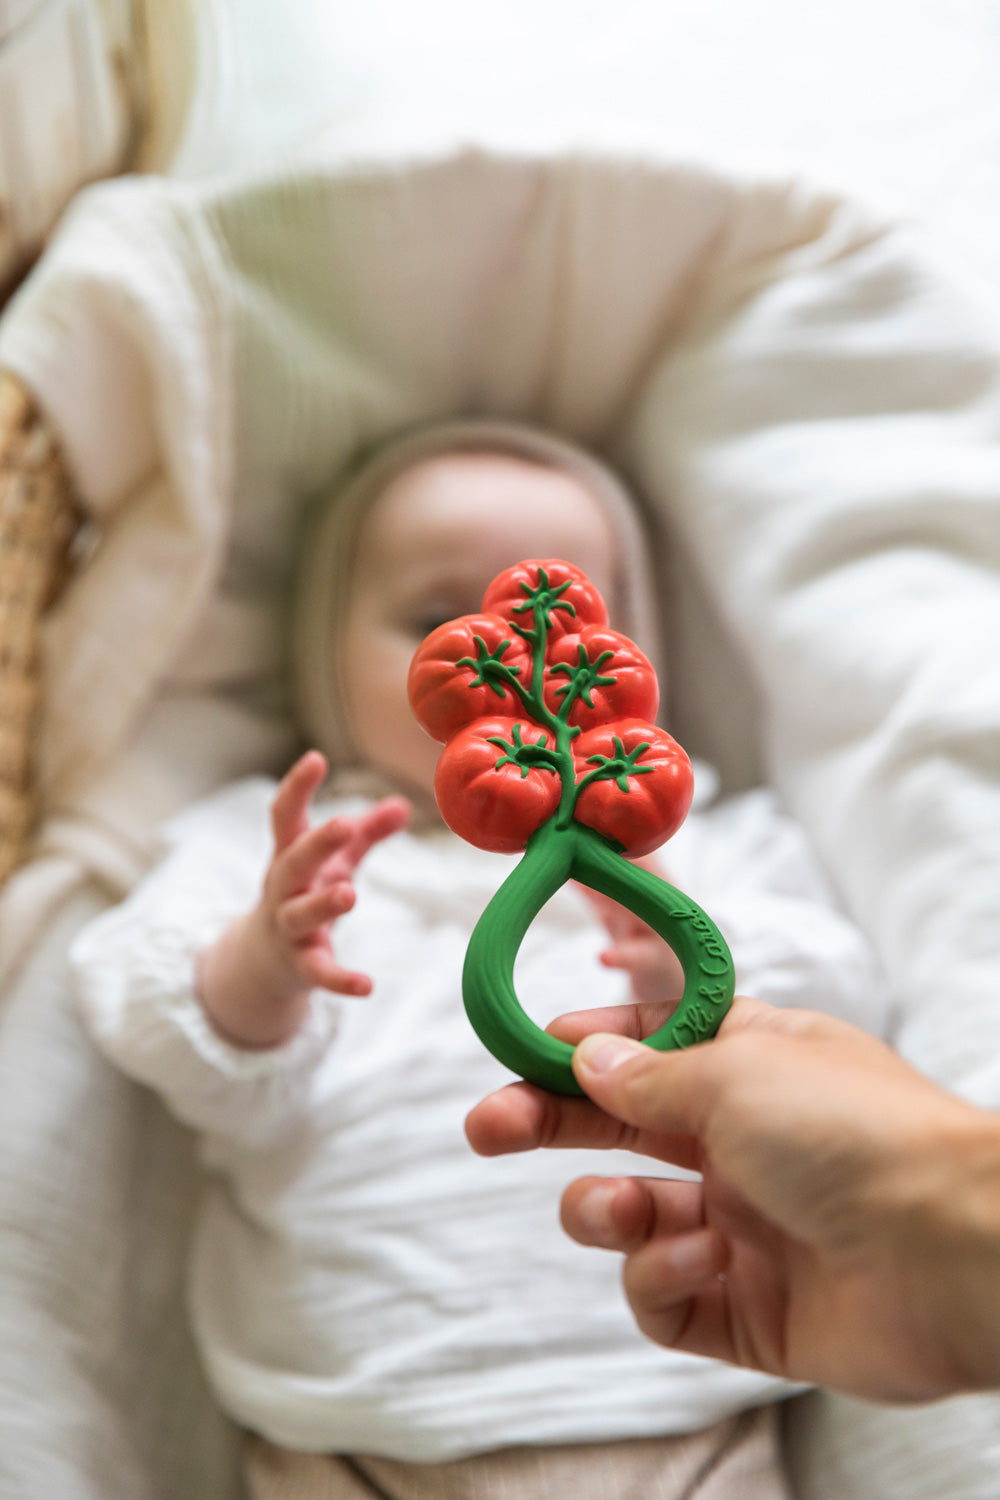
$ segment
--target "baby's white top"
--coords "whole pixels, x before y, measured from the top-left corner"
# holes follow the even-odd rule
[[[463,1138],[463,1118],[473,1103],[509,1076],[476,1039],[461,1009],[460,975],[468,934],[513,861],[471,848],[444,831],[400,835],[371,851],[358,874],[356,907],[336,926],[338,956],[373,976],[376,990],[367,1002],[317,994],[306,1026],[289,1044],[264,1053],[238,1051],[212,1032],[192,992],[197,951],[256,898],[269,849],[268,808],[274,784],[255,778],[200,804],[169,826],[167,858],[128,900],[84,929],[71,952],[85,1014],[99,1045],[130,1075],[156,1088],[176,1115],[200,1132],[207,1179],[191,1270],[191,1317],[219,1401],[236,1419],[286,1447],[439,1460],[512,1444],[582,1442],[698,1429],[739,1408],[778,1397],[789,1388],[776,1381],[659,1348],[638,1334],[620,1291],[619,1257],[575,1246],[559,1229],[556,1212],[561,1188],[576,1174],[662,1170],[640,1158],[587,1152],[477,1159]],[[878,1031],[885,1021],[885,995],[864,943],[831,902],[803,839],[763,792],[693,815],[663,853],[671,878],[705,906],[732,943],[739,988],[771,1002],[826,1008]],[[595,962],[605,938],[580,892],[564,887],[530,928],[517,961],[518,994],[535,1019],[624,998],[625,980]]]

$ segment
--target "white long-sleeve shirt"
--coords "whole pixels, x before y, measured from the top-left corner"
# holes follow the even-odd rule
[[[542,1152],[491,1160],[476,1158],[465,1141],[462,1122],[471,1105],[510,1076],[483,1048],[464,1017],[459,976],[470,931],[513,861],[469,847],[445,831],[401,833],[370,851],[357,874],[357,905],[336,924],[337,956],[374,979],[374,993],[364,1002],[316,992],[305,1027],[289,1042],[266,1052],[238,1050],[213,1031],[194,995],[194,966],[199,950],[256,899],[269,852],[268,809],[274,784],[255,778],[200,804],[169,826],[166,858],[131,897],[80,933],[71,954],[85,1016],[98,1043],[127,1073],[157,1090],[175,1114],[200,1133],[207,1182],[191,1262],[192,1322],[220,1403],[239,1421],[287,1447],[434,1461],[513,1444],[589,1441],[692,1430],[790,1389],[781,1382],[657,1347],[638,1334],[620,1290],[618,1259],[573,1244],[556,1222],[560,1190],[576,1174],[648,1171],[651,1164],[618,1154]],[[739,988],[768,1001],[824,1009],[879,1031],[886,1021],[884,987],[856,930],[836,910],[798,829],[777,813],[769,793],[753,793],[692,816],[663,852],[671,879],[708,909],[732,945]],[[620,1001],[627,981],[595,960],[607,939],[579,891],[563,887],[530,927],[517,959],[518,997],[540,1025],[561,1011]],[[318,811],[359,811],[358,801],[338,801]]]

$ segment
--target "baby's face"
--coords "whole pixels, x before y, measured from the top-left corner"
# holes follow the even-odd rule
[[[461,615],[479,612],[486,587],[500,571],[527,557],[560,557],[580,567],[610,602],[618,565],[616,538],[601,505],[579,480],[566,473],[503,454],[461,453],[432,457],[401,473],[373,503],[360,528],[343,644],[342,679],[353,740],[363,762],[378,769],[409,790],[430,795],[441,746],[427,736],[412,717],[407,696],[407,676],[413,652],[436,625]]]

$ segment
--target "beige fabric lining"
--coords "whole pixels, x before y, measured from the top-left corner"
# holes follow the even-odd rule
[[[792,1500],[780,1458],[776,1409],[765,1407],[747,1411],[694,1434],[587,1445],[517,1447],[449,1462],[426,1464],[371,1457],[330,1456],[289,1452],[256,1437],[249,1440],[247,1471],[251,1500]]]

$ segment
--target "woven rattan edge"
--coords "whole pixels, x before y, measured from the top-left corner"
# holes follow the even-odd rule
[[[79,508],[55,436],[24,385],[11,373],[0,369],[0,886],[25,857],[36,814],[34,744],[40,701],[41,621],[66,576],[71,543],[79,523]]]

